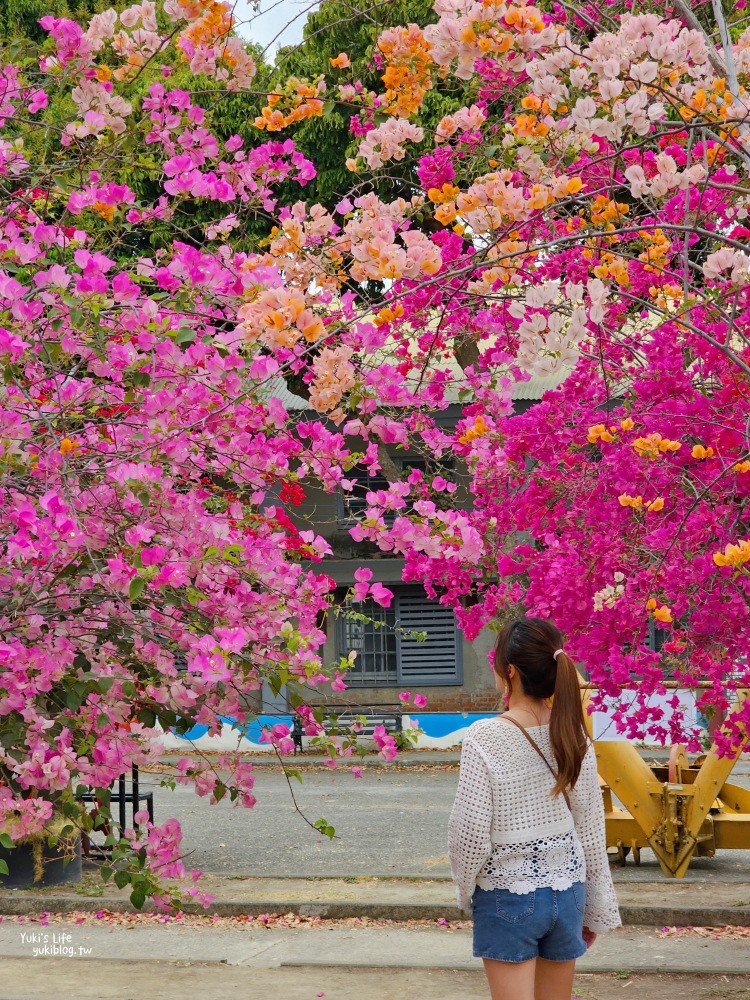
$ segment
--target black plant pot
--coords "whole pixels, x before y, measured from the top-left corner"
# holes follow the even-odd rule
[[[80,833],[75,836],[61,838],[55,846],[48,845],[46,837],[30,842],[22,843],[11,849],[0,847],[0,859],[4,860],[8,867],[8,875],[0,874],[0,887],[7,889],[25,889],[79,882],[82,876],[82,855]]]

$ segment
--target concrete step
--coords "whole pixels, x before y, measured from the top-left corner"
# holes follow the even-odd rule
[[[453,884],[447,879],[332,878],[300,879],[218,876],[207,874],[201,879],[200,888],[216,898],[208,909],[185,907],[187,912],[214,913],[224,916],[297,913],[335,919],[362,917],[405,921],[416,920],[460,919],[462,915],[456,906]],[[673,880],[660,882],[616,884],[623,922],[628,925],[665,926],[750,926],[750,882],[738,881],[707,884]],[[73,885],[33,891],[0,890],[0,914],[19,915],[47,912],[58,913],[107,909],[116,912],[133,912],[128,889],[118,890],[111,884],[99,895],[82,882],[79,893]]]

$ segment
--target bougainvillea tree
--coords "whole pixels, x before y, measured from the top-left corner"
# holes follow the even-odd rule
[[[122,772],[159,754],[158,731],[247,720],[262,683],[289,688],[291,703],[334,757],[351,755],[351,739],[326,736],[305,692],[329,683],[343,691],[346,665],[321,662],[321,614],[333,600],[323,538],[296,528],[288,514],[309,481],[346,493],[362,466],[389,478],[351,534],[406,558],[405,576],[455,607],[468,638],[521,608],[555,618],[603,698],[620,699],[615,722],[631,736],[689,737],[679,706],[667,725],[648,701],[668,677],[698,690],[703,712],[729,710],[735,688],[747,683],[750,451],[748,395],[750,124],[747,120],[750,42],[739,3],[728,16],[720,3],[526,4],[486,0],[436,0],[429,24],[386,28],[371,52],[382,86],[373,91],[351,76],[349,54],[331,50],[324,74],[278,86],[235,134],[214,127],[222,90],[255,106],[255,62],[222,0],[146,1],[83,24],[51,16],[39,22],[48,37],[39,51],[14,43],[0,59],[0,309],[2,526],[0,532],[0,819],[11,840],[39,831],[58,809],[80,824],[79,787],[105,790]],[[295,147],[294,129],[334,109],[350,116],[350,148],[340,151],[352,181],[333,207],[304,199],[316,165]],[[160,890],[159,876],[183,875],[176,823],[127,832],[110,865],[137,903]],[[253,767],[235,753],[215,763],[184,757],[173,778],[205,794],[252,806]],[[512,387],[534,375],[560,384],[527,413],[513,414]],[[311,416],[292,419],[274,389],[282,380],[309,399]],[[400,476],[387,453],[402,448],[425,453],[427,468]],[[446,93],[456,109],[438,121],[421,115],[429,93]],[[739,745],[750,705],[729,712],[724,749]],[[361,571],[352,597],[389,602],[391,594]],[[283,752],[292,748],[287,729],[278,725],[265,736]],[[463,408],[455,430],[440,415],[456,402]],[[647,640],[651,622],[666,640],[658,653]],[[381,753],[390,758],[393,740],[381,733]],[[394,162],[398,196],[387,195]]]

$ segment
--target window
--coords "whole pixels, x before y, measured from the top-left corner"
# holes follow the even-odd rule
[[[649,618],[648,623],[648,635],[646,641],[646,647],[655,652],[660,652],[666,640],[669,636],[669,631],[659,627],[653,618]]]
[[[363,517],[368,504],[366,498],[368,492],[387,490],[390,484],[386,477],[379,473],[368,473],[366,466],[353,467],[348,478],[357,479],[353,490],[345,493],[339,492],[337,496],[337,517],[339,527],[347,527]],[[448,479],[454,470],[455,464],[453,457],[446,457],[438,462],[434,459],[417,456],[411,457],[393,458],[395,465],[404,478],[411,470],[416,469],[429,476],[435,475],[438,471]],[[384,517],[386,524],[393,525],[397,512],[387,512]]]
[[[366,498],[368,492],[388,489],[389,481],[379,473],[371,474],[364,468],[355,467],[349,475],[352,480],[356,478],[356,482],[351,492],[338,494],[338,520],[339,526],[350,525],[363,517],[368,504]]]
[[[361,621],[341,616],[338,620],[337,654],[345,656],[352,650],[358,651],[354,667],[347,676],[347,682],[351,687],[388,686],[403,684],[444,685],[459,685],[462,679],[461,638],[458,631],[453,610],[427,598],[420,587],[391,587],[395,595],[390,609],[385,609],[370,600],[352,605],[353,611],[375,621]],[[410,633],[426,633],[426,641],[419,641]]]
[[[370,599],[352,605],[352,612],[366,617],[366,621],[347,616],[338,617],[337,654],[346,656],[352,650],[356,651],[355,667],[348,675],[347,680],[350,685],[365,686],[385,685],[398,683],[398,660],[396,634],[393,630],[396,622],[396,612],[393,605],[387,610]]]

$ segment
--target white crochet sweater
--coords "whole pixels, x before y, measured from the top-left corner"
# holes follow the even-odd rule
[[[449,854],[459,905],[468,911],[476,885],[483,889],[504,888],[521,895],[542,886],[562,890],[581,880],[586,882],[585,926],[598,933],[617,928],[621,923],[606,850],[603,802],[598,780],[594,747],[588,748],[577,783],[569,793],[570,811],[562,795],[552,796],[554,776],[515,724],[496,718],[477,721],[469,727],[463,743],[459,783],[449,823]],[[548,724],[527,729],[553,768],[555,763],[550,744]]]

